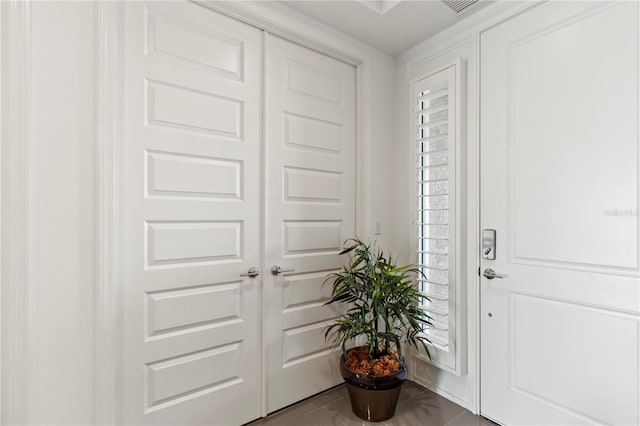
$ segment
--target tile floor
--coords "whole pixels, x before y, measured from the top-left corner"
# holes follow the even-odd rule
[[[376,423],[370,423],[359,418],[352,412],[349,399],[345,385],[341,385],[279,411],[249,424],[251,426],[276,425],[295,426],[350,426],[354,425],[425,426],[495,426],[495,424],[479,416],[474,415],[462,407],[412,382],[408,382],[403,385],[394,417],[384,422]]]

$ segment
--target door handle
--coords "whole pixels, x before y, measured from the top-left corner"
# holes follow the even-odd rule
[[[488,279],[500,278],[501,279],[508,277],[507,275],[503,274],[498,274],[491,268],[486,268],[483,273],[484,277]]]
[[[240,274],[240,276],[255,277],[259,275],[259,271],[257,267],[250,267],[247,272],[248,273],[242,274]]]
[[[283,269],[279,266],[278,265],[274,265],[271,269],[271,273],[274,275],[278,275],[282,273],[290,272],[294,272],[294,269]]]

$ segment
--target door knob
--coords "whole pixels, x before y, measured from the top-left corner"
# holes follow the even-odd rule
[[[498,274],[491,268],[486,268],[483,273],[484,277],[485,277],[488,279],[500,278],[500,279],[508,277],[506,276],[508,275]]]
[[[271,273],[274,275],[278,275],[282,273],[289,272],[294,272],[294,269],[283,269],[279,266],[278,265],[274,265],[271,269]]]
[[[259,271],[257,267],[250,267],[247,272],[248,273],[242,274],[239,275],[242,276],[255,277],[259,275]]]

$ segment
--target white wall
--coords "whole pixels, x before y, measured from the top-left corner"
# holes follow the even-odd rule
[[[2,149],[15,150],[19,144],[25,152],[11,159],[25,159],[12,170],[3,169],[3,180],[12,185],[10,189],[3,187],[3,199],[22,183],[26,210],[22,219],[3,212],[3,229],[22,228],[26,256],[9,257],[15,263],[7,268],[3,257],[3,268],[13,273],[24,265],[24,282],[15,281],[12,276],[3,275],[3,297],[10,285],[26,287],[21,290],[14,288],[13,293],[24,293],[23,306],[4,300],[3,313],[13,319],[23,311],[26,321],[16,323],[3,321],[3,354],[12,348],[12,341],[4,339],[8,327],[21,327],[26,347],[22,355],[24,377],[6,376],[13,365],[3,364],[3,379],[23,380],[26,392],[13,395],[7,392],[16,383],[4,383],[2,421],[7,424],[18,421],[34,424],[88,424],[91,419],[92,393],[93,261],[93,55],[93,6],[89,3],[65,3],[35,2],[25,6],[24,21],[12,21],[12,30],[20,26],[27,38],[23,47],[24,61],[10,63],[13,58],[3,57],[3,92],[16,81],[25,80],[24,92],[19,95],[27,109],[4,114],[2,118],[25,120],[24,132],[3,133]],[[12,6],[4,5],[3,15],[9,20]],[[31,407],[26,414],[15,412],[27,405]]]
[[[393,218],[395,207],[392,201],[394,171],[393,164],[395,137],[392,125],[393,116],[390,110],[394,102],[394,84],[395,72],[392,59],[382,58],[372,58],[369,66],[371,83],[368,88],[371,92],[363,95],[361,104],[368,106],[367,116],[368,124],[365,129],[370,133],[363,135],[363,141],[368,146],[359,148],[359,153],[365,156],[362,169],[357,171],[362,183],[361,188],[362,193],[357,207],[359,220],[358,231],[360,238],[367,238],[377,241],[381,247],[387,250],[394,250],[393,241],[396,234]],[[376,231],[376,221],[380,221],[378,234]],[[395,250],[392,254],[397,255]]]
[[[17,116],[27,120],[28,138],[23,142],[2,140],[2,152],[22,146],[27,148],[23,163],[11,168],[2,167],[2,182],[11,184],[24,171],[26,216],[4,211],[6,200],[11,198],[3,185],[3,230],[15,226],[18,231],[11,238],[26,245],[26,256],[16,255],[3,258],[3,271],[2,424],[94,424],[94,372],[96,365],[93,355],[95,304],[101,302],[95,279],[95,266],[96,183],[99,171],[96,167],[96,126],[105,125],[95,118],[96,65],[101,63],[96,56],[95,45],[101,26],[96,23],[98,2],[34,2],[27,6],[26,20],[15,21],[13,27],[25,31],[28,41],[23,45],[28,57],[14,68],[24,71],[29,109],[3,115],[3,120]],[[391,167],[393,127],[390,112],[394,98],[393,81],[395,73],[393,58],[284,7],[274,6],[274,16],[284,22],[294,22],[299,31],[326,45],[335,47],[363,61],[357,76],[362,85],[358,93],[359,144],[358,148],[359,234],[364,237],[373,236],[374,218],[381,218],[383,234],[378,238],[385,243],[393,234],[393,208],[389,200],[393,171]],[[18,282],[5,275],[5,262],[17,262],[14,269],[24,272],[27,285],[24,289],[14,287]],[[21,359],[22,368],[16,369],[17,364],[8,365],[5,353]],[[6,319],[25,315],[24,321],[11,321],[17,327],[9,333]],[[2,74],[16,65],[3,55]],[[3,3],[3,15],[10,7]],[[5,294],[15,303],[8,305]]]
[[[466,200],[460,208],[466,215],[466,229],[461,230],[466,238],[466,276],[464,282],[459,283],[466,291],[466,306],[460,307],[467,310],[467,322],[466,326],[467,374],[459,376],[437,368],[426,362],[416,359],[413,368],[412,379],[476,413],[478,409],[479,387],[478,332],[478,246],[478,125],[478,84],[479,78],[478,61],[480,32],[525,8],[525,3],[497,2],[405,52],[396,59],[396,69],[394,127],[394,147],[393,168],[400,172],[394,174],[393,189],[393,202],[395,206],[393,220],[395,234],[393,240],[394,249],[400,253],[404,262],[415,262],[415,255],[412,250],[415,234],[411,227],[411,204],[413,200],[414,180],[404,171],[414,166],[410,154],[414,143],[410,126],[411,109],[410,100],[411,81],[460,58],[466,62],[467,77],[466,86],[467,97],[466,116],[466,171]]]
[[[31,138],[29,163],[29,221],[30,237],[29,264],[31,295],[33,355],[31,401],[37,408],[29,419],[33,423],[86,423],[91,418],[93,299],[93,75],[93,8],[91,3],[63,3],[33,2],[31,18]]]

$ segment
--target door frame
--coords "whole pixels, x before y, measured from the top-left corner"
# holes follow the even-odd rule
[[[95,243],[94,358],[94,420],[96,424],[113,425],[122,423],[122,411],[119,397],[122,384],[120,379],[123,367],[121,326],[122,322],[122,265],[121,204],[122,192],[120,178],[123,144],[121,108],[124,59],[122,45],[123,41],[124,9],[120,2],[108,2],[103,0],[95,3],[95,123]],[[373,91],[373,70],[380,54],[366,46],[343,36],[336,35],[335,31],[315,21],[303,20],[289,12],[280,11],[268,6],[238,1],[225,2],[190,0],[202,6],[258,28],[356,67],[356,206],[370,206],[370,199],[365,183],[370,172],[369,161],[371,149],[368,145],[374,120],[369,93]],[[366,223],[366,208],[356,209],[356,233],[365,234],[370,228]],[[266,360],[263,355],[262,377],[262,414],[266,416]]]

